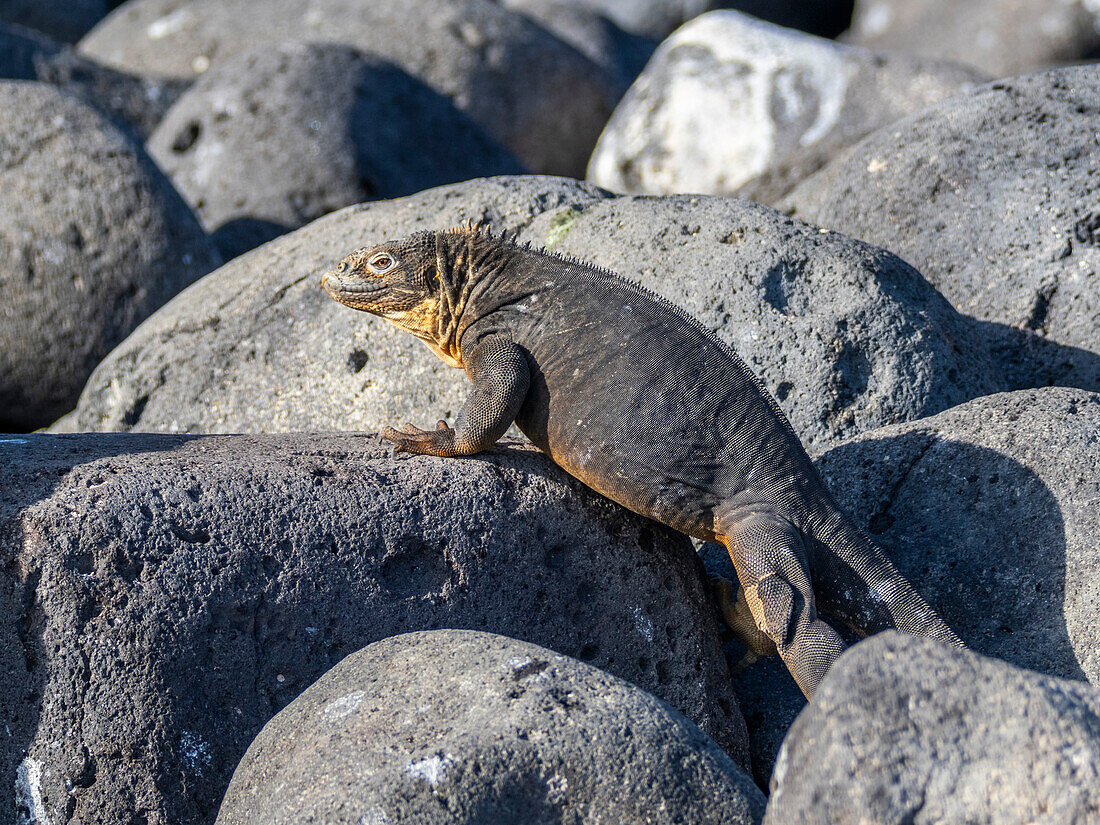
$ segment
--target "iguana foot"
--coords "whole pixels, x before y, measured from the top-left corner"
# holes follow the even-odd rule
[[[758,628],[745,596],[744,588],[738,586],[735,593],[733,582],[718,574],[712,574],[708,577],[712,597],[719,609],[725,624],[736,639],[746,648],[746,652],[733,668],[733,673],[738,673],[760,659],[776,655],[778,651],[774,641],[764,632]]]
[[[393,443],[395,453],[403,452],[446,457],[455,455],[456,432],[443,420],[439,420],[434,431],[422,430],[407,422],[398,429],[386,426],[380,433],[380,437]]]

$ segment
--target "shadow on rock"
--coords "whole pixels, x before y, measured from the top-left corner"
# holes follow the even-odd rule
[[[831,488],[844,505],[861,512],[872,536],[888,552],[903,573],[973,650],[1005,660],[1021,667],[1064,678],[1087,680],[1069,637],[1064,614],[1067,541],[1060,502],[1036,472],[997,450],[953,440],[930,431],[915,431],[891,437],[846,442],[830,450],[821,460]]]

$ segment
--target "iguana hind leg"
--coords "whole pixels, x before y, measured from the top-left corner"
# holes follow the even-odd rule
[[[758,628],[773,641],[781,657],[802,691],[809,699],[828,669],[846,647],[834,629],[818,617],[811,583],[808,559],[801,535],[795,526],[774,512],[761,510],[740,513],[718,525],[720,537],[728,550],[744,591],[745,600]]]
[[[744,588],[719,575],[711,574],[709,582],[713,600],[717,605],[727,628],[746,648],[746,652],[734,667],[734,673],[737,673],[760,659],[776,655],[777,651],[775,644],[767,634],[758,628],[745,596]]]

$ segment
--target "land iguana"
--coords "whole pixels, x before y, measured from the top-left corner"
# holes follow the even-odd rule
[[[963,646],[958,638],[828,493],[787,419],[759,379],[731,348],[680,308],[635,283],[588,263],[536,249],[468,222],[448,231],[427,231],[352,252],[322,277],[322,289],[345,306],[379,315],[424,341],[446,364],[463,369],[473,386],[452,427],[442,420],[429,432],[408,424],[380,432],[399,451],[447,457],[470,455],[491,447],[514,422],[532,442],[569,473],[613,501],[692,536],[726,545],[741,585],[735,602],[724,612],[755,656],[778,652],[808,698],[846,645],[818,613],[837,619],[862,636],[889,627]]]

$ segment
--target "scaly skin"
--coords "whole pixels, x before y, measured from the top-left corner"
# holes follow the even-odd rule
[[[583,263],[520,245],[470,225],[445,232],[426,232],[351,253],[321,279],[329,296],[350,307],[380,315],[424,341],[448,364],[465,370],[474,387],[451,428],[443,420],[428,432],[408,424],[380,433],[400,451],[445,456],[469,455],[490,447],[513,422],[554,461],[594,490],[634,511],[696,537],[725,543],[738,574],[741,598],[725,611],[733,628],[755,656],[778,652],[807,697],[845,647],[834,629],[818,617],[818,608],[862,635],[892,627],[962,646],[961,642],[833,500],[776,402],[733,350],[679,308],[616,274]]]

